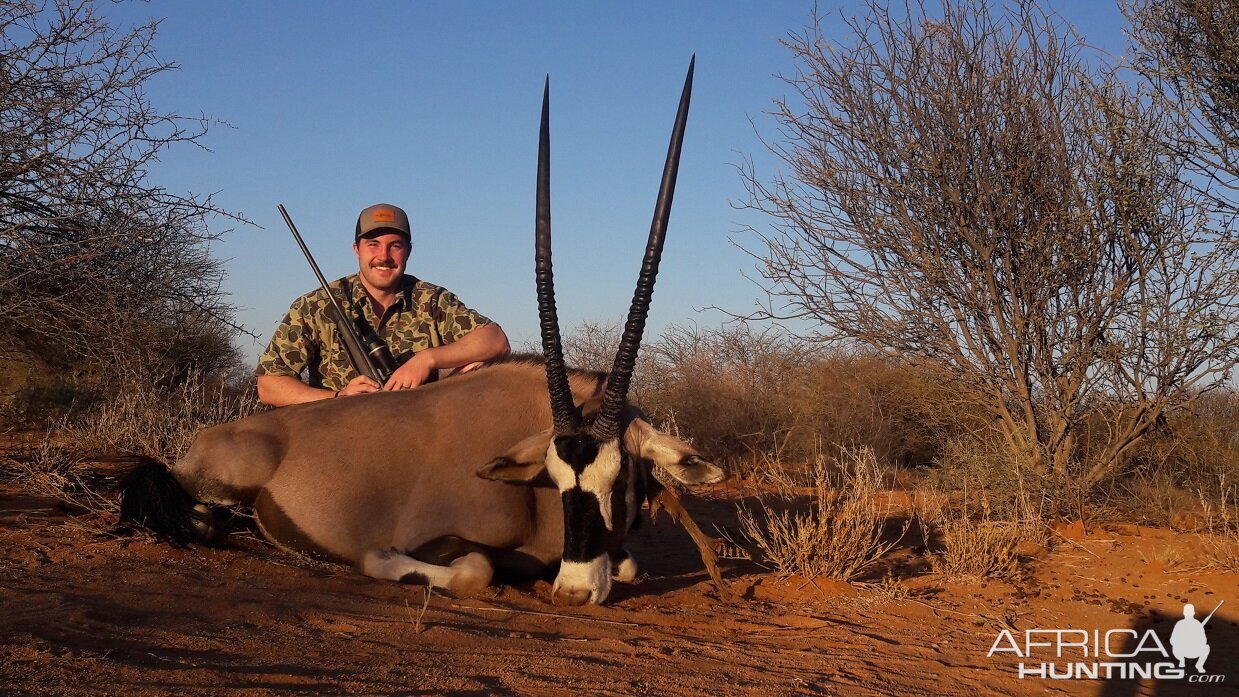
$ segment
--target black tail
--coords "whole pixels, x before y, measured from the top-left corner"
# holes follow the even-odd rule
[[[120,482],[121,502],[119,528],[128,530],[145,529],[176,546],[182,546],[192,543],[210,544],[216,540],[218,527],[210,510],[190,495],[173,476],[166,466],[154,459],[144,457],[139,465]]]

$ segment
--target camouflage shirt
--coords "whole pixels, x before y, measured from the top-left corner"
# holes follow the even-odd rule
[[[377,317],[357,273],[329,283],[338,300],[347,296],[346,314],[359,311],[386,342],[397,362],[402,364],[416,352],[454,342],[476,328],[490,324],[491,320],[468,308],[450,291],[408,275],[403,276],[398,297],[381,317]],[[343,389],[358,374],[350,363],[347,352],[329,312],[330,302],[323,290],[319,288],[296,299],[275,332],[268,346],[260,358],[254,374],[301,377],[303,371],[310,386],[335,390]]]

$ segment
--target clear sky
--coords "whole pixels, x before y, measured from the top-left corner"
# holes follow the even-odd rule
[[[565,331],[581,321],[617,321],[626,311],[649,226],[675,107],[689,59],[696,52],[697,69],[680,177],[648,333],[656,334],[670,324],[718,325],[726,318],[709,305],[747,313],[761,292],[750,280],[754,262],[735,246],[743,224],[762,224],[753,214],[732,207],[746,195],[735,165],[750,156],[766,175],[775,167],[755,133],[774,133],[766,110],[789,89],[775,77],[794,71],[791,53],[778,40],[807,26],[813,0],[576,2],[194,1],[99,4],[120,25],[162,17],[156,52],[181,67],[153,82],[149,95],[158,108],[220,119],[203,143],[214,152],[182,147],[171,150],[152,172],[152,179],[178,192],[215,193],[217,204],[251,218],[258,226],[213,225],[236,228],[213,252],[229,261],[226,287],[241,310],[239,321],[264,338],[238,341],[248,359],[256,356],[293,298],[317,284],[275,208],[284,203],[329,279],[357,270],[351,237],[358,210],[379,201],[404,206],[414,227],[410,273],[451,289],[469,304],[503,325],[516,345],[538,337],[532,250],[537,131],[543,79],[551,78],[552,209],[558,302]],[[1121,17],[1111,0],[1056,0],[1048,4],[1098,46],[1122,52]],[[822,15],[855,14],[860,2],[817,2]]]

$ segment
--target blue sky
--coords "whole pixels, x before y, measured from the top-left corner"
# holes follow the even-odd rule
[[[748,2],[380,2],[266,1],[100,3],[99,8],[121,25],[161,17],[157,54],[181,66],[152,83],[149,95],[158,108],[220,119],[203,143],[213,152],[184,147],[171,150],[151,172],[152,179],[175,191],[215,195],[217,204],[251,218],[258,226],[214,225],[235,228],[213,251],[228,262],[227,289],[242,310],[238,319],[263,339],[238,339],[247,358],[255,357],[293,299],[317,283],[275,209],[283,202],[329,279],[356,271],[351,232],[359,209],[383,200],[408,211],[415,235],[409,272],[454,290],[464,301],[503,325],[515,344],[537,339],[537,316],[531,268],[537,129],[543,79],[551,77],[553,227],[560,317],[566,329],[582,321],[613,321],[626,312],[649,224],[679,90],[691,55],[697,53],[696,78],[675,204],[648,332],[655,334],[672,324],[718,325],[726,318],[709,306],[747,313],[761,292],[751,281],[753,261],[736,247],[744,224],[761,225],[761,218],[732,206],[746,195],[735,165],[748,156],[767,175],[775,166],[754,132],[773,133],[767,112],[773,99],[788,92],[775,74],[791,74],[795,62],[778,40],[805,27],[815,4],[811,0]],[[1121,17],[1111,0],[1048,3],[1096,45],[1122,52]],[[817,3],[822,15],[856,14],[860,2]]]

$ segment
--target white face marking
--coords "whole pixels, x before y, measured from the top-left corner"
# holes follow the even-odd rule
[[[576,474],[572,467],[563,461],[559,456],[553,438],[549,445],[545,459],[546,469],[560,492],[568,490],[576,484]]]
[[[600,604],[608,596],[612,581],[610,557],[604,553],[596,558],[583,562],[563,561],[553,586],[552,597],[564,592],[568,593],[589,591],[588,603]]]
[[[600,445],[599,452],[593,463],[585,468],[579,479],[580,488],[595,495],[598,499],[602,518],[608,530],[614,530],[611,496],[614,484],[619,474],[622,462],[618,439],[614,439]]]
[[[622,465],[622,458],[618,440],[614,439],[600,444],[598,453],[593,463],[587,466],[578,478],[574,469],[559,457],[553,440],[548,449],[545,462],[547,470],[559,490],[563,492],[575,486],[593,494],[598,500],[601,515],[608,531],[614,529],[611,500],[611,494]]]

